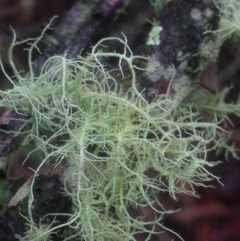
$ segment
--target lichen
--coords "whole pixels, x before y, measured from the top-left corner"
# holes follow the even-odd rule
[[[181,106],[177,99],[172,99],[168,93],[162,95],[160,99],[150,103],[146,101],[138,90],[136,84],[136,69],[142,70],[134,65],[134,60],[144,58],[140,56],[135,56],[129,47],[125,35],[123,39],[115,38],[105,38],[98,42],[86,57],[80,56],[74,59],[68,59],[67,55],[50,57],[43,65],[39,76],[35,76],[32,65],[32,52],[42,36],[36,39],[17,42],[15,34],[9,53],[10,63],[15,74],[14,78],[8,76],[1,62],[2,69],[14,88],[4,91],[0,91],[0,106],[14,108],[17,112],[30,114],[33,125],[27,136],[45,156],[33,175],[28,203],[28,215],[27,220],[29,228],[22,240],[27,241],[30,236],[32,241],[50,239],[51,235],[62,228],[66,229],[69,234],[64,240],[71,240],[78,238],[88,241],[102,241],[111,240],[126,241],[135,240],[135,234],[146,233],[149,237],[155,233],[159,233],[159,226],[163,227],[162,220],[163,214],[169,210],[163,212],[161,202],[158,198],[158,192],[168,192],[175,200],[177,192],[195,195],[194,186],[206,186],[205,182],[217,178],[210,173],[208,168],[219,163],[206,161],[206,156],[209,149],[209,144],[214,138],[219,128],[216,121],[204,122],[199,114],[193,111],[191,106]],[[69,169],[64,175],[64,194],[70,197],[73,205],[72,214],[65,214],[68,219],[67,223],[54,223],[49,227],[44,227],[41,223],[37,224],[33,222],[32,206],[34,198],[33,184],[41,169],[50,160],[55,160],[54,167],[58,165],[65,159],[69,164]],[[117,58],[119,62],[119,71],[124,75],[121,63],[126,62],[132,77],[132,85],[128,91],[117,91],[118,83],[111,75],[112,70],[106,70],[100,59],[109,57]],[[24,75],[16,69],[13,61],[12,52],[15,45],[32,41],[29,50],[29,74]],[[133,218],[128,211],[130,207],[144,208],[148,206],[155,212],[155,219],[147,221],[141,216]],[[124,46],[124,53],[104,52],[104,46],[109,41],[118,41]],[[155,176],[150,178],[147,174],[148,170],[154,170]],[[56,217],[62,213],[48,214]],[[47,130],[47,134],[42,136],[43,130]],[[185,184],[189,185],[191,189],[185,189]]]
[[[212,93],[203,89],[199,89],[198,93],[194,95],[191,99],[192,104],[192,108],[196,110],[204,115],[207,121],[211,121],[213,117],[218,119],[218,120],[225,129],[229,129],[229,127],[233,127],[234,125],[229,115],[233,115],[239,118],[240,116],[240,96],[236,101],[228,103],[226,101],[227,97],[229,93],[233,87],[231,85],[230,87],[226,87],[222,90],[217,93]],[[225,158],[228,159],[229,156],[233,156],[234,158],[239,159],[239,156],[237,155],[237,151],[235,147],[229,143],[229,133],[226,131],[217,132],[216,138],[212,141],[215,143],[216,149],[216,154],[221,152],[225,154]]]
[[[237,0],[220,0],[222,1],[216,2],[216,5],[219,9],[220,15],[219,13],[220,19],[219,28],[215,31],[214,32],[218,37],[221,42],[223,42],[227,39],[230,38],[234,40],[234,41],[239,40],[240,36],[240,17],[239,13],[240,9],[240,2]]]
[[[161,42],[160,34],[163,29],[161,26],[156,25],[154,26],[153,26],[148,36],[148,39],[146,43],[148,45],[159,46]]]

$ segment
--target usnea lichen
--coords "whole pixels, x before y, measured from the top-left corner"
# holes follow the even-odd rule
[[[218,128],[216,123],[202,122],[199,114],[193,112],[190,106],[183,107],[167,93],[156,102],[148,103],[137,90],[135,69],[140,69],[132,63],[142,56],[134,56],[129,47],[126,38],[107,38],[98,42],[86,57],[79,56],[75,59],[68,59],[64,56],[54,56],[48,59],[42,67],[40,75],[35,77],[32,65],[32,52],[41,37],[33,41],[29,49],[29,75],[23,76],[15,67],[12,56],[12,48],[20,43],[14,38],[9,55],[15,78],[8,76],[1,64],[4,73],[12,84],[14,88],[1,92],[0,106],[13,108],[18,112],[31,114],[32,128],[27,135],[43,153],[45,157],[33,175],[28,203],[28,215],[26,219],[30,228],[22,240],[40,241],[50,239],[52,234],[65,227],[67,235],[63,240],[71,240],[78,238],[88,241],[102,241],[111,240],[126,241],[135,240],[135,234],[147,233],[149,238],[153,233],[158,233],[164,211],[161,207],[161,202],[158,198],[158,192],[168,192],[176,200],[176,193],[184,193],[196,195],[194,191],[194,186],[205,186],[204,182],[216,178],[207,170],[218,163],[206,161],[209,144],[213,139]],[[41,223],[37,224],[33,222],[32,206],[34,198],[33,189],[34,181],[43,165],[54,159],[56,168],[64,159],[69,163],[69,169],[64,175],[64,193],[71,198],[73,206],[71,214],[65,214],[68,219],[67,223],[55,223],[48,227],[43,227]],[[119,69],[123,76],[122,63],[126,62],[132,77],[132,86],[126,91],[117,91],[118,83],[111,75],[111,71],[107,70],[100,60],[108,57],[119,58]],[[143,216],[133,217],[128,212],[130,207],[138,207],[143,209],[148,206],[155,212],[155,219],[146,221]],[[103,45],[109,41],[119,41],[124,47],[123,53],[105,52]],[[147,174],[148,170],[154,170],[155,176],[150,178]],[[47,130],[47,135],[41,135],[42,130]],[[60,216],[64,214],[55,213],[48,215]],[[192,189],[185,189],[185,184],[189,185]]]
[[[240,17],[239,13],[240,9],[240,2],[237,0],[223,0],[219,1],[214,1],[217,7],[219,8],[220,14],[219,13],[220,19],[219,28],[215,31],[214,31],[217,35],[220,41],[223,42],[227,39],[230,38],[234,40],[234,41],[239,40],[240,36]]]
[[[229,96],[229,93],[233,87],[225,87],[224,89],[214,94],[210,92],[203,89],[199,89],[198,93],[192,97],[192,108],[204,114],[205,118],[210,122],[213,117],[213,112],[215,117],[220,121],[222,126],[227,129],[234,126],[234,124],[231,119],[229,115],[235,115],[236,117],[240,117],[240,96],[236,101],[232,103],[226,103],[227,96]],[[237,150],[234,145],[229,144],[229,133],[226,131],[217,132],[217,136],[213,141],[216,146],[216,154],[221,152],[225,153],[225,158],[228,159],[229,155],[239,160],[239,156],[237,154]]]

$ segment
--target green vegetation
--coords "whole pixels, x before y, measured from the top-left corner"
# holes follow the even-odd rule
[[[215,32],[223,43],[227,38],[232,38],[234,41],[239,40],[240,36],[240,13],[239,15],[240,7],[240,2],[237,0],[223,0],[218,4],[216,4],[219,9],[220,13],[220,20],[219,27]]]
[[[41,150],[45,156],[33,176],[28,204],[28,217],[26,217],[29,227],[24,240],[38,241],[51,240],[51,234],[58,232],[61,228],[65,227],[68,233],[64,240],[73,240],[77,237],[87,241],[102,241],[111,240],[126,241],[135,240],[134,235],[144,233],[151,234],[158,233],[163,214],[172,210],[163,211],[158,195],[159,192],[168,192],[176,200],[176,193],[185,193],[195,195],[194,186],[205,186],[205,182],[217,178],[209,172],[209,168],[219,163],[206,161],[206,155],[210,148],[209,144],[221,130],[215,118],[209,122],[204,122],[199,113],[193,111],[191,106],[182,106],[166,92],[157,102],[148,103],[137,90],[135,70],[142,71],[134,64],[134,60],[145,58],[138,56],[134,56],[127,44],[127,38],[107,38],[98,42],[86,57],[79,56],[75,59],[68,59],[64,56],[54,56],[48,59],[43,66],[39,76],[34,76],[32,54],[42,36],[32,40],[29,50],[29,74],[25,76],[17,70],[13,62],[12,51],[15,46],[24,42],[16,42],[15,36],[9,54],[9,60],[15,75],[13,79],[7,75],[1,63],[3,71],[14,87],[6,91],[0,91],[0,106],[12,108],[21,113],[30,113],[33,126],[27,134],[27,138],[34,142],[37,150]],[[63,160],[67,160],[70,166],[68,171],[64,174],[64,194],[70,197],[73,205],[72,214],[66,214],[69,220],[65,223],[54,222],[49,226],[33,222],[32,205],[34,199],[33,184],[40,170],[50,160],[55,160],[54,167],[58,166]],[[119,59],[119,70],[125,76],[121,66],[124,61],[127,65],[132,77],[132,86],[126,91],[117,91],[118,87],[117,81],[111,76],[111,71],[106,70],[100,59],[110,57]],[[127,210],[131,207],[144,208],[150,206],[155,214],[155,219],[147,221],[142,217],[133,218]],[[104,52],[104,46],[109,41],[119,41],[124,47],[123,53]],[[154,170],[155,176],[151,178],[146,174],[148,170]],[[185,184],[189,185],[193,190],[185,190]],[[55,217],[63,215],[59,213],[53,213]]]
[[[191,107],[204,115],[206,120],[211,121],[212,118],[215,117],[221,122],[221,126],[225,127],[230,126],[234,126],[234,125],[229,116],[229,115],[233,114],[238,117],[240,117],[240,98],[234,102],[230,103],[226,103],[226,98],[230,91],[232,87],[226,87],[218,93],[213,94],[205,90],[199,90],[197,94],[195,94],[191,99],[192,103]],[[228,156],[231,155],[238,160],[239,158],[237,155],[235,147],[229,144],[228,137],[229,133],[226,131],[221,131],[223,132],[218,132],[216,136],[213,141],[215,144],[217,149],[217,153],[223,151],[227,160]]]

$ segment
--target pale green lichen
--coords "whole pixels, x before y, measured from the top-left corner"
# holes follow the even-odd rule
[[[234,124],[229,116],[230,115],[234,115],[240,118],[240,98],[233,102],[227,103],[226,100],[227,96],[232,88],[233,87],[226,87],[221,91],[214,94],[210,92],[203,89],[199,89],[198,93],[193,96],[191,100],[192,102],[192,108],[193,108],[204,115],[207,121],[211,121],[213,117],[218,119],[223,127],[234,126]],[[216,138],[213,140],[217,149],[217,155],[220,151],[225,153],[225,157],[227,160],[229,155],[230,155],[237,159],[239,159],[236,148],[234,146],[229,144],[229,137],[228,139],[229,133],[226,131],[217,132]]]
[[[134,235],[144,233],[148,234],[147,241],[151,235],[159,232],[163,214],[168,212],[161,209],[161,202],[158,198],[158,192],[168,192],[176,200],[176,193],[184,193],[196,195],[193,186],[206,186],[205,182],[217,178],[209,172],[208,168],[218,163],[206,161],[206,156],[209,149],[209,144],[214,138],[218,129],[217,123],[203,122],[200,115],[192,111],[190,106],[181,107],[177,99],[172,99],[168,92],[155,102],[148,103],[137,90],[135,69],[140,69],[132,63],[135,59],[144,58],[140,56],[134,56],[127,44],[127,38],[107,38],[98,42],[86,57],[79,56],[75,59],[68,59],[64,56],[54,56],[48,59],[42,67],[39,77],[34,75],[32,64],[32,52],[41,37],[33,41],[29,49],[29,75],[23,76],[15,67],[11,52],[14,46],[18,45],[15,37],[10,49],[10,63],[15,74],[14,78],[9,77],[0,63],[4,72],[14,88],[1,92],[0,106],[12,108],[21,113],[30,113],[33,126],[27,135],[46,156],[35,171],[30,188],[30,194],[28,204],[28,217],[29,229],[22,240],[27,241],[31,236],[31,241],[50,239],[51,234],[64,227],[69,234],[64,240],[82,239],[88,241],[103,241],[110,240],[121,241],[136,240]],[[48,228],[33,222],[32,206],[34,198],[33,189],[34,181],[43,165],[54,159],[56,167],[64,159],[71,165],[64,175],[65,194],[71,198],[73,206],[72,214],[65,214],[68,219],[67,223],[55,223]],[[117,82],[103,66],[101,59],[108,57],[119,58],[119,69],[124,77],[124,73],[121,67],[122,62],[126,62],[132,77],[132,85],[127,92],[123,91],[117,92]],[[128,212],[130,207],[144,208],[150,206],[155,214],[155,219],[146,221],[142,216],[134,218]],[[103,45],[108,41],[119,41],[124,47],[123,53],[104,52]],[[155,176],[150,178],[147,174],[147,170],[154,170]],[[47,135],[41,135],[41,130],[47,130]],[[185,189],[185,183],[192,189]],[[55,217],[62,214],[54,213]]]
[[[215,31],[214,31],[217,35],[220,41],[224,41],[229,38],[231,38],[236,41],[237,40],[239,40],[240,36],[240,13],[239,15],[240,7],[240,2],[237,0],[222,0],[220,1],[214,1],[220,12],[220,19],[219,28]]]
[[[161,26],[155,25],[157,26],[153,26],[148,36],[148,38],[146,44],[149,45],[159,46],[161,42],[160,38],[160,34],[163,29]]]

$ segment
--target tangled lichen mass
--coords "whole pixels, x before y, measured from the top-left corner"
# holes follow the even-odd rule
[[[64,56],[52,56],[43,66],[39,76],[34,76],[31,56],[39,38],[28,48],[30,73],[24,77],[15,69],[13,59],[9,59],[15,74],[14,80],[4,72],[13,85],[12,89],[0,92],[1,96],[0,106],[12,108],[21,113],[30,113],[33,126],[27,135],[35,144],[37,149],[41,149],[46,156],[35,171],[32,181],[28,204],[28,215],[27,220],[29,228],[22,240],[51,240],[51,235],[65,226],[68,234],[63,240],[72,240],[75,236],[87,241],[126,240],[135,240],[135,234],[146,233],[150,236],[158,231],[162,218],[161,200],[156,197],[159,192],[168,191],[172,197],[176,199],[176,193],[184,192],[195,195],[194,185],[206,185],[202,183],[216,178],[207,170],[218,163],[205,161],[210,142],[214,137],[218,128],[217,123],[202,122],[199,114],[193,112],[190,106],[183,107],[166,93],[157,101],[150,103],[144,99],[137,89],[136,84],[136,67],[132,62],[142,56],[134,56],[127,44],[127,38],[122,39],[116,38],[107,38],[102,40],[93,47],[91,53],[85,57],[79,56],[75,59],[68,59]],[[51,225],[48,226],[33,222],[32,205],[34,199],[33,184],[43,165],[54,158],[56,167],[62,160],[66,160],[70,166],[64,177],[64,193],[72,199],[72,214],[66,214],[69,220],[65,223],[55,222],[58,216],[65,215],[61,213],[48,214],[55,217]],[[124,60],[127,64],[132,78],[132,86],[126,91],[118,91],[117,82],[101,62],[102,57],[113,57],[119,59],[119,71],[124,75],[121,64]],[[127,210],[131,207],[143,208],[149,205],[156,214],[155,219],[147,222],[143,217],[133,218]],[[123,53],[104,52],[102,45],[109,41],[119,41],[124,47]],[[150,177],[145,173],[149,170],[155,170],[156,176]],[[48,130],[48,135],[41,136],[41,130]],[[191,186],[193,190],[185,190],[186,183]],[[17,44],[14,39],[12,47]]]

